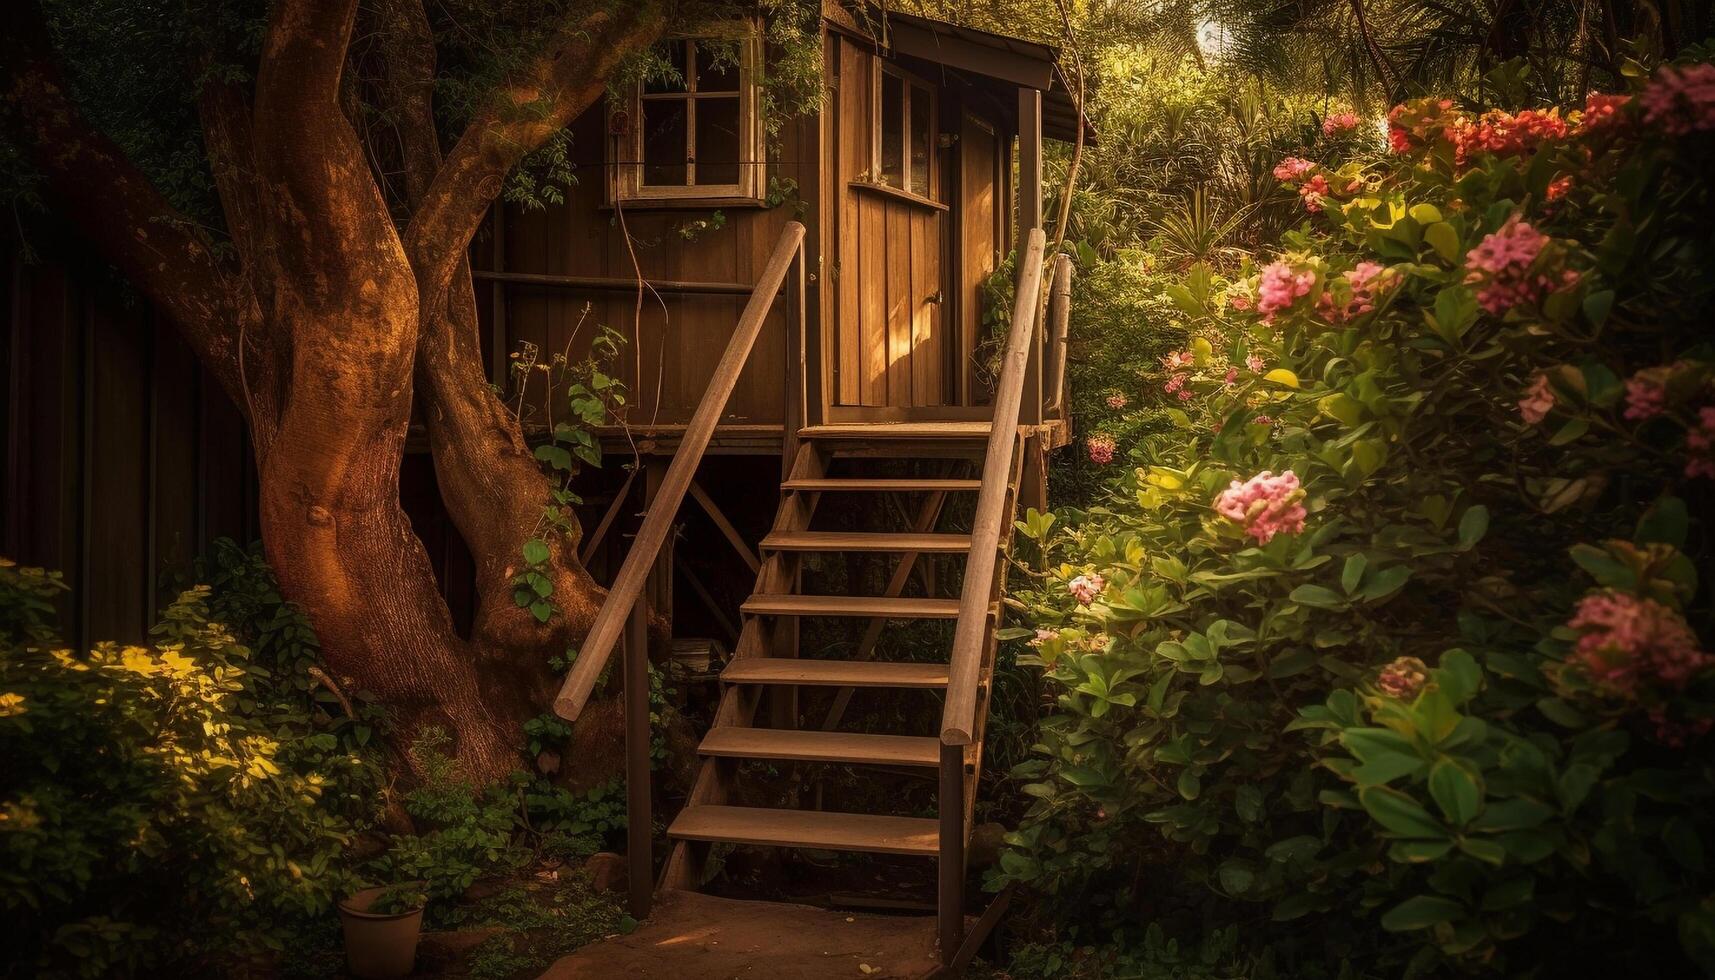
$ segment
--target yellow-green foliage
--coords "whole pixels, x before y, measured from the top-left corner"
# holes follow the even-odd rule
[[[306,710],[263,712],[288,702],[224,625],[210,620],[208,587],[188,589],[166,610],[148,645],[98,644],[86,654],[67,649],[53,637],[49,618],[59,576],[0,562],[0,759],[0,899],[5,905],[7,959],[32,975],[62,976],[220,972],[234,957],[264,955],[307,919],[325,915],[345,882],[342,853],[365,817],[375,769]]]

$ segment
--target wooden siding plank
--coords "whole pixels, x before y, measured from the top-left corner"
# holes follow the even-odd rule
[[[887,393],[886,405],[910,407],[919,404],[912,389],[911,364],[913,350],[912,315],[915,304],[911,291],[911,209],[903,203],[888,201],[884,203],[886,218],[883,261],[886,271]]]

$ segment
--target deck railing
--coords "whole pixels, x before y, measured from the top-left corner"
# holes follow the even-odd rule
[[[650,801],[647,606],[641,595],[677,513],[765,321],[794,261],[801,259],[805,229],[799,222],[787,223],[750,296],[725,351],[685,431],[634,540],[554,703],[555,711],[568,721],[578,718],[623,632],[625,640],[624,671],[629,887],[632,913],[640,918],[647,913],[653,885]],[[800,382],[802,354],[799,343],[788,343],[788,385]],[[791,331],[802,331],[802,322],[791,325]]]
[[[996,570],[1003,531],[1008,522],[1006,502],[1009,497],[1027,369],[1036,341],[1035,332],[1042,275],[1043,230],[1033,228],[1019,265],[1020,273],[994,404],[992,426],[987,442],[955,632],[950,655],[949,676],[941,726],[939,870],[939,928],[943,957],[959,947],[963,931],[963,884],[965,873],[965,748],[977,739],[979,687],[995,602]]]

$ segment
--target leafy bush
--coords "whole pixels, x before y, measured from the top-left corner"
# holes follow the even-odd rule
[[[222,973],[237,959],[280,950],[305,921],[325,917],[347,881],[345,848],[368,819],[377,779],[372,760],[343,746],[326,721],[311,714],[293,683],[263,668],[212,614],[209,588],[190,588],[166,609],[148,647],[99,643],[86,656],[64,649],[51,626],[54,598],[65,588],[57,575],[0,563],[0,756],[8,761],[0,781],[0,892],[6,909],[7,958],[35,976]],[[290,607],[276,604],[268,618],[280,631],[304,628]]]
[[[1040,552],[1016,598],[1036,625],[1031,641],[1058,708],[1043,725],[1039,759],[1019,768],[1034,802],[997,874],[1060,897],[1063,932],[1078,939],[1134,934],[1143,920],[1201,929],[1234,922],[1289,975],[1406,974],[1586,975],[1598,968],[1715,973],[1715,879],[1708,867],[1715,662],[1693,630],[1712,616],[1697,566],[1706,560],[1715,448],[1715,353],[1705,335],[1715,223],[1707,176],[1715,159],[1715,110],[1705,95],[1715,68],[1666,69],[1635,98],[1594,96],[1582,111],[1466,114],[1445,101],[1412,102],[1391,115],[1391,156],[1340,162],[1281,161],[1276,173],[1310,217],[1263,267],[1194,268],[1165,291],[1183,324],[1184,347],[1164,357],[1159,411],[1174,423],[1109,447],[1127,463],[1098,505],[1020,522]]]

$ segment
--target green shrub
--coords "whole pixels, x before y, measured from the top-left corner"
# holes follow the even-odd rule
[[[1715,220],[1708,184],[1715,134],[1663,76],[1637,101],[1592,100],[1588,112],[1465,115],[1432,100],[1395,110],[1391,157],[1335,163],[1284,162],[1279,174],[1312,213],[1264,268],[1194,269],[1165,291],[1183,324],[1184,348],[1167,356],[1154,406],[1174,424],[1121,443],[1110,491],[1094,506],[1021,522],[1040,553],[1016,599],[1034,622],[1032,645],[1058,709],[1043,725],[1039,758],[1018,769],[1034,802],[997,874],[1054,895],[1061,932],[1083,943],[1163,921],[1180,930],[1241,923],[1246,944],[1275,958],[1286,975],[1586,975],[1597,969],[1715,972],[1715,877],[1710,871],[1715,662],[1693,631],[1712,617],[1697,565],[1705,561],[1715,463],[1715,357],[1706,332]]]
[[[345,849],[368,816],[377,773],[371,760],[344,747],[325,720],[311,715],[296,692],[258,664],[227,628],[212,618],[208,587],[188,589],[166,609],[148,647],[100,643],[85,656],[61,647],[50,625],[53,598],[64,588],[57,575],[0,562],[0,644],[0,807],[0,891],[6,911],[7,959],[35,976],[226,973],[235,961],[279,951],[306,922],[325,919],[347,882]],[[290,607],[277,606],[271,616],[297,629]]]

